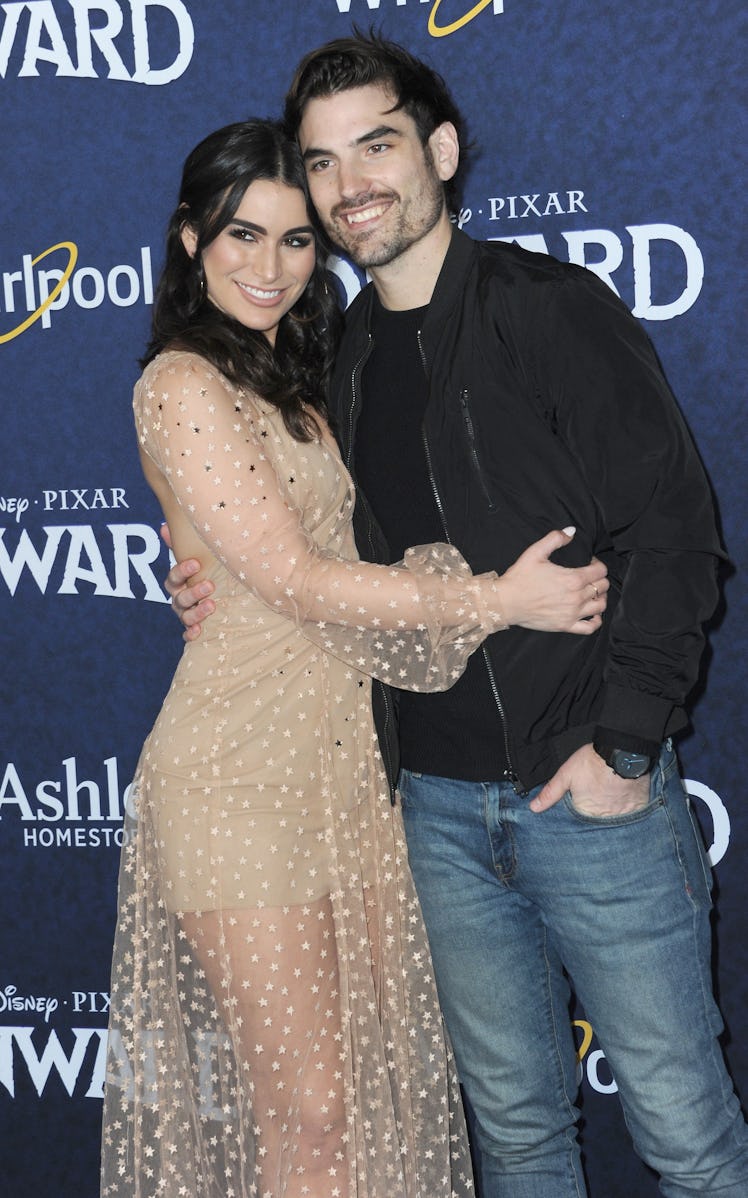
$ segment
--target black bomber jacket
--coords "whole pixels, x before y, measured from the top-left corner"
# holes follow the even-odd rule
[[[430,392],[423,428],[423,449],[446,541],[455,544],[474,571],[504,571],[528,545],[554,528],[577,526],[573,541],[553,557],[559,564],[580,565],[596,555],[607,563],[611,587],[603,628],[590,637],[533,632],[516,627],[489,637],[482,650],[496,703],[497,735],[504,737],[512,780],[523,790],[547,780],[574,749],[592,740],[597,729],[618,731],[629,748],[639,740],[656,743],[685,725],[684,700],[695,683],[704,640],[702,625],[717,603],[716,561],[723,555],[716,529],[710,490],[696,451],[645,332],[614,293],[591,272],[509,244],[475,242],[456,228],[418,338]],[[330,407],[345,463],[355,479],[354,447],[364,364],[371,349],[371,285],[351,304],[331,386]],[[396,696],[374,683],[375,718],[391,786],[397,778]],[[362,559],[389,562],[388,548],[363,495],[359,491],[355,516],[356,539]]]

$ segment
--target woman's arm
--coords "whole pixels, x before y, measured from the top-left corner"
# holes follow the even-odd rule
[[[566,630],[571,630],[583,614],[598,618],[604,599],[601,565],[571,572],[548,562],[548,554],[565,542],[564,534],[551,534],[552,545],[527,551],[500,581],[493,575],[473,576],[455,548],[438,544],[407,551],[405,563],[392,567],[346,560],[317,545],[304,528],[298,510],[291,505],[269,455],[261,421],[252,404],[229,389],[223,377],[199,357],[173,354],[151,367],[136,388],[136,417],[142,450],[152,459],[196,531],[228,569],[268,607],[293,621],[305,635],[362,670],[401,687],[436,689],[450,685],[461,672],[470,653],[489,633],[518,620],[524,604],[539,627],[563,610]],[[573,575],[574,584],[548,599],[552,579]]]

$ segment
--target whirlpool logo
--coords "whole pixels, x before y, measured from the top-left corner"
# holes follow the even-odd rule
[[[491,9],[494,15],[501,15],[504,10],[503,0],[479,0],[471,5],[461,0],[414,0],[415,3],[431,3],[427,26],[430,35],[437,38],[447,36],[457,32],[486,10]],[[351,0],[336,0],[338,12],[342,14],[350,14],[356,7]],[[381,0],[365,0],[369,10],[379,10]],[[404,6],[408,0],[396,0],[398,7]]]
[[[14,76],[20,78],[40,76],[39,64],[51,64],[57,76],[80,78],[102,78],[158,86],[170,83],[182,76],[192,60],[195,30],[184,0],[99,0],[94,4],[79,0],[68,0],[67,4],[45,0],[27,0],[21,3],[1,4],[4,19],[0,32],[0,78]]]
[[[142,246],[134,253],[132,262],[115,264],[107,269],[79,263],[79,251],[76,243],[65,240],[35,253],[22,253],[17,269],[6,270],[0,274],[0,311],[4,308],[3,322],[12,326],[0,333],[0,345],[18,337],[38,321],[45,330],[51,327],[53,312],[63,309],[72,301],[75,307],[85,310],[96,309],[107,303],[122,308],[139,304],[150,305],[153,301],[153,278],[150,246]]]

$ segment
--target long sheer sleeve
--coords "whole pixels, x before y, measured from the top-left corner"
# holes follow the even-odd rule
[[[324,512],[332,497],[320,495],[315,507],[303,511],[290,497],[289,479],[283,477],[260,403],[252,394],[238,389],[199,356],[182,352],[164,354],[149,365],[135,389],[134,408],[141,448],[159,469],[199,537],[228,570],[267,607],[293,621],[303,634],[341,660],[392,685],[415,690],[446,690],[463,671],[470,654],[485,637],[502,626],[496,578],[476,581],[458,550],[446,545],[421,546],[407,551],[404,562],[390,567],[348,559],[355,553],[351,536],[325,535],[350,529],[351,497],[335,504],[326,527]]]

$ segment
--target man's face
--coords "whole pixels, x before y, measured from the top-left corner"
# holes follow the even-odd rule
[[[299,131],[299,141],[306,165],[313,203],[329,236],[361,267],[385,266],[426,237],[446,215],[442,180],[450,178],[457,164],[448,164],[440,149],[442,132],[452,126],[440,126],[423,147],[413,120],[403,109],[393,110],[394,97],[379,85],[370,85],[311,100],[305,108]]]

